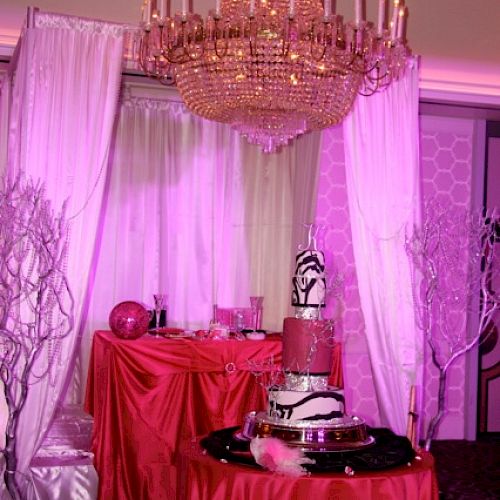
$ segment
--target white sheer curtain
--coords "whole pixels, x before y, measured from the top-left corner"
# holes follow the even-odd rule
[[[346,155],[347,184],[354,253],[362,310],[366,325],[366,335],[382,424],[390,427],[399,434],[405,434],[410,388],[413,384],[421,386],[422,340],[414,320],[409,263],[404,247],[405,230],[420,220],[420,197],[418,111],[418,70],[416,61],[413,61],[404,78],[394,83],[385,91],[367,98],[359,98],[352,113],[344,122],[344,132]]]
[[[4,172],[6,167],[7,155],[8,122],[10,105],[11,76],[7,71],[7,69],[3,70],[0,67],[0,177]]]
[[[0,69],[0,177],[4,174],[6,168],[7,154],[7,139],[8,123],[10,103],[11,75],[5,70]],[[7,421],[8,412],[5,399],[2,395],[0,398],[0,447],[5,447],[5,429]],[[0,498],[4,498],[6,494],[4,481],[0,479]],[[3,471],[4,465],[3,456],[0,460],[0,471]],[[4,389],[3,384],[0,384],[0,394],[4,394]]]
[[[148,96],[148,92],[127,85],[119,116],[110,167],[103,227],[85,341],[83,345],[79,391],[84,390],[92,332],[97,329],[108,328],[108,316],[114,304],[130,298],[151,305],[153,292],[167,292],[169,305],[168,325],[195,328],[206,328],[212,315],[212,305],[249,307],[249,295],[264,295],[264,327],[279,331],[290,300],[292,241],[292,229],[309,221],[314,208],[319,149],[319,134],[311,134],[276,155],[266,155],[226,126],[195,117],[180,103]]]
[[[27,176],[45,182],[47,197],[51,200],[53,208],[58,212],[65,198],[69,200],[67,214],[71,219],[67,274],[75,301],[75,330],[62,343],[50,375],[30,387],[28,399],[20,420],[17,445],[20,477],[26,478],[30,461],[44,436],[62,392],[67,377],[73,369],[72,354],[77,343],[79,330],[101,203],[119,85],[122,53],[122,27],[105,23],[38,12],[21,38],[14,83],[9,131],[8,166],[10,173],[21,171]]]
[[[244,178],[246,224],[250,232],[248,238],[251,259],[250,263],[251,295],[264,295],[264,328],[281,332],[284,317],[291,313],[291,281],[295,263],[294,259],[298,244],[304,242],[307,231],[304,225],[314,222],[319,168],[320,133],[311,133],[296,140],[277,155],[262,154],[259,149],[250,146],[244,141],[240,155]]]

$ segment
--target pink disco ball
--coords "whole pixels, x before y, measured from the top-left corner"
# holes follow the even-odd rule
[[[112,309],[109,318],[109,325],[114,334],[120,338],[125,339],[135,339],[141,336],[147,332],[150,320],[150,314],[145,307],[138,303],[133,301],[126,301],[118,304]]]

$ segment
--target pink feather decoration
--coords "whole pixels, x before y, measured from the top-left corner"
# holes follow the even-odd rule
[[[250,444],[250,450],[257,463],[268,470],[282,474],[296,477],[305,475],[308,472],[301,466],[305,464],[314,464],[315,460],[305,457],[301,449],[288,447],[284,442],[277,438],[263,438],[255,437]]]

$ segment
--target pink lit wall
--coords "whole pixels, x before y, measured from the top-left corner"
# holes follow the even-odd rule
[[[492,209],[495,207],[500,211],[500,137],[490,137],[488,143],[488,185],[487,202],[488,208]],[[500,377],[489,382],[488,387],[488,410],[486,430],[489,432],[500,432]],[[496,329],[496,336],[493,332],[491,341],[486,343],[491,345],[496,337],[496,342],[494,346],[491,350],[488,348],[481,361],[481,366],[482,370],[494,369],[494,366],[500,361],[500,339],[498,339],[500,332],[500,312],[498,309],[493,318]],[[494,250],[494,265],[500,268],[500,243],[496,243]],[[496,282],[492,283],[493,290],[500,290],[500,277],[496,276]]]
[[[421,161],[423,181],[423,194],[425,198],[436,197],[444,204],[458,207],[469,208],[471,203],[472,145],[473,135],[473,124],[472,120],[434,117],[423,117],[421,121]],[[444,439],[463,438],[465,434],[465,380],[467,376],[465,357],[461,357],[451,366],[448,377],[447,402],[447,414],[443,419],[439,431],[438,438]],[[424,402],[424,423],[436,412],[436,398],[438,383],[438,374],[429,359],[425,371]]]
[[[487,199],[489,208],[495,207],[500,208],[500,137],[490,137],[488,143],[488,192]]]
[[[324,239],[321,243],[325,256],[328,276],[332,276],[335,270],[344,275],[345,291],[344,305],[341,323],[337,325],[337,335],[343,342],[343,355],[346,403],[348,412],[365,418],[369,425],[380,425],[377,403],[372,378],[371,367],[366,344],[364,322],[360,307],[351,236],[345,176],[345,165],[342,127],[334,127],[323,132],[320,172],[317,201],[316,223],[324,228]]]
[[[365,330],[359,299],[352,246],[345,180],[345,168],[343,139],[341,126],[324,131],[323,137],[316,221],[325,228],[323,246],[325,250],[328,272],[333,273],[335,268],[345,275],[345,301],[343,319],[337,329],[344,342],[344,370],[348,411],[363,417],[372,425],[379,425],[379,417],[365,337]],[[471,195],[471,177],[473,122],[469,120],[451,118],[423,117],[421,121],[421,159],[423,190],[424,197],[436,197],[448,204],[469,207]],[[464,390],[465,360],[461,357],[450,370],[448,396],[448,413],[442,423],[438,438],[464,438]],[[436,403],[437,381],[435,370],[428,362],[425,369],[424,396],[424,423],[434,412]]]

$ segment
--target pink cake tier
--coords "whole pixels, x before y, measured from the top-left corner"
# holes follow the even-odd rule
[[[332,322],[324,320],[312,320],[288,317],[284,319],[283,330],[283,367],[285,372],[300,373],[307,373],[311,375],[329,375],[332,368],[333,330],[333,326]]]

